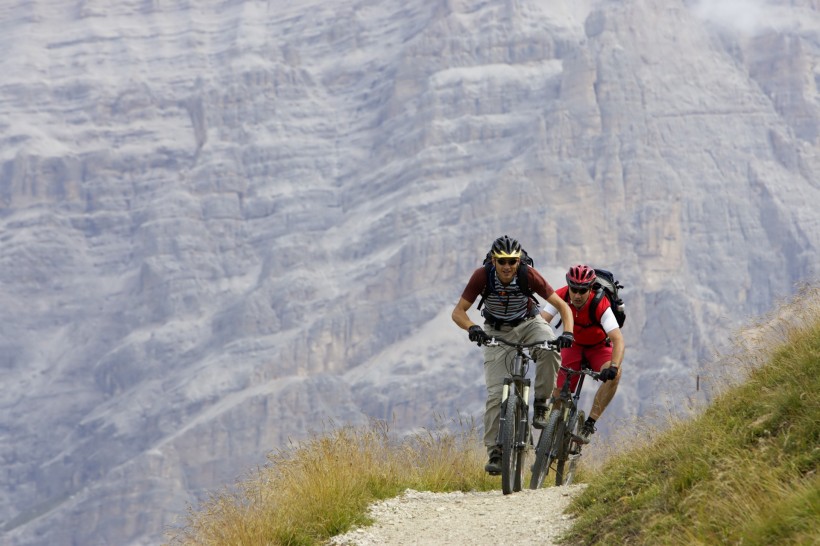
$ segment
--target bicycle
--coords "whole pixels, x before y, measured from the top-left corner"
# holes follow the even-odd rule
[[[502,449],[502,491],[505,495],[521,490],[525,456],[528,449],[532,449],[532,435],[529,417],[529,393],[531,381],[526,377],[529,367],[529,361],[536,362],[528,352],[535,348],[555,350],[555,340],[526,343],[512,342],[500,337],[493,337],[484,345],[495,346],[503,344],[515,349],[515,354],[507,368],[508,374],[503,383],[501,413],[497,443]]]
[[[597,380],[600,375],[589,368],[589,362],[583,359],[580,370],[573,370],[560,365],[560,369],[565,371],[567,375],[557,400],[561,403],[560,409],[554,409],[550,414],[547,427],[543,429],[536,448],[536,457],[532,469],[530,489],[537,489],[541,487],[554,462],[556,486],[571,485],[581,453],[581,448],[588,442],[580,435],[586,415],[578,406],[585,375]],[[571,378],[576,375],[580,375],[574,394],[570,390]],[[570,465],[565,475],[564,471],[567,461]]]

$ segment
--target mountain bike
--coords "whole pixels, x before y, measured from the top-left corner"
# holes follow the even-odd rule
[[[502,449],[502,490],[505,495],[521,490],[525,455],[527,451],[532,449],[532,435],[529,417],[529,395],[531,380],[526,377],[530,362],[536,361],[529,353],[535,348],[554,350],[555,344],[553,340],[528,343],[512,342],[500,337],[493,337],[484,345],[495,346],[503,344],[516,350],[512,358],[507,360],[507,368],[508,374],[503,383],[501,413],[497,443]]]
[[[532,469],[530,489],[537,489],[541,487],[550,469],[554,467],[556,486],[571,485],[582,449],[586,442],[580,434],[585,420],[585,414],[578,405],[585,376],[598,380],[599,374],[589,368],[589,364],[584,358],[578,371],[561,366],[560,369],[565,371],[567,375],[556,402],[560,402],[560,408],[554,409],[550,414],[547,427],[542,430],[536,449],[536,457]],[[571,378],[576,375],[580,375],[574,394],[570,390]]]

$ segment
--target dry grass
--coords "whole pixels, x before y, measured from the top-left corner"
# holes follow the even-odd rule
[[[347,531],[353,526],[367,523],[366,507],[374,501],[395,496],[407,488],[432,491],[485,490],[498,488],[498,478],[489,479],[483,471],[484,455],[474,424],[459,420],[454,427],[442,426],[401,439],[395,437],[384,422],[375,422],[365,428],[344,427],[331,429],[304,442],[271,454],[268,464],[237,485],[235,490],[214,495],[197,510],[191,510],[183,527],[169,532],[171,544],[196,545],[297,545],[318,544],[330,537]]]

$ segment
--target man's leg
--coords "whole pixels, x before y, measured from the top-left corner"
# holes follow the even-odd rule
[[[611,401],[615,394],[621,376],[621,372],[619,368],[616,378],[606,382],[601,385],[596,392],[590,412],[581,432],[581,436],[588,442],[591,435],[596,432],[595,424]],[[612,354],[612,350],[611,346],[603,344],[587,351],[587,357],[593,370],[599,372],[603,369],[609,367],[611,363]]]
[[[501,408],[501,399],[504,379],[507,373],[505,362],[506,349],[502,346],[496,347],[484,347],[484,354],[485,359],[484,368],[487,393],[484,416],[484,444],[487,449],[488,457],[492,460],[494,455],[498,454],[500,472],[500,453],[495,453],[498,439],[499,423]],[[488,327],[484,330],[491,336],[503,335],[503,332]]]
[[[560,364],[560,356],[556,351],[539,349],[533,351],[536,362],[534,389],[534,395],[536,399],[548,399],[555,384],[556,375]],[[556,336],[546,321],[541,316],[537,316],[527,322],[527,328],[522,337],[522,341],[529,343],[539,341],[554,340]]]
[[[615,395],[621,376],[621,371],[619,368],[615,379],[606,382],[601,385],[595,395],[589,417],[595,421],[598,420]],[[608,367],[611,362],[606,362],[601,369]]]
[[[533,427],[543,429],[548,423],[548,400],[555,385],[556,377],[560,363],[560,356],[557,351],[537,349],[532,352],[536,360],[534,388],[534,406]],[[540,315],[526,323],[526,330],[521,338],[526,342],[532,342],[546,340],[552,340],[556,337],[550,326]]]

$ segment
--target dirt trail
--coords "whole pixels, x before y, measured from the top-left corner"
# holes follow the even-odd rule
[[[506,496],[499,491],[487,492],[471,492],[433,493],[408,490],[398,497],[374,504],[369,511],[376,522],[373,526],[358,529],[333,538],[329,544],[336,546],[365,546],[388,545],[392,546],[460,544],[495,546],[503,544],[555,546],[554,540],[571,525],[571,518],[563,513],[570,500],[582,490],[584,484],[565,487],[549,487],[538,490],[526,490]]]

